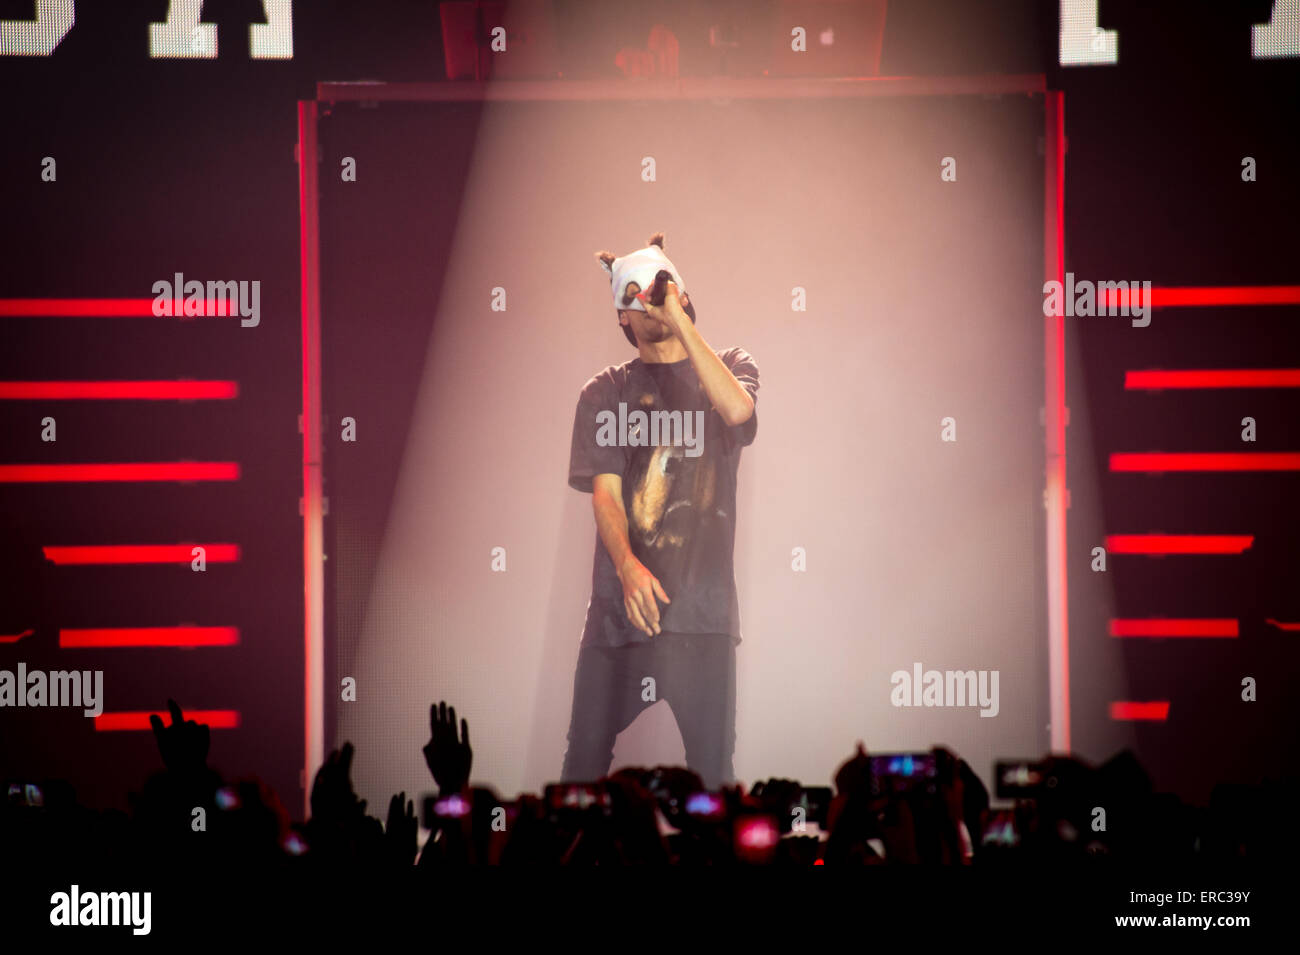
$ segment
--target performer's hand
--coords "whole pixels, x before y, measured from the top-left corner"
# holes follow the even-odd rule
[[[656,598],[666,603],[672,603],[660,583],[641,562],[633,556],[629,556],[618,573],[623,586],[626,613],[630,621],[639,629],[651,636],[660,633],[660,613]]]
[[[683,305],[689,300],[685,293],[680,293],[675,283],[669,280],[666,284],[666,292],[663,304],[658,307],[649,301],[648,290],[640,292],[636,296],[643,304],[648,315],[664,323],[676,334],[683,324],[690,324],[690,319],[683,309]]]

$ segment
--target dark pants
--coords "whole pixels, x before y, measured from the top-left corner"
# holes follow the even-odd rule
[[[682,737],[688,767],[700,775],[706,788],[713,789],[734,782],[733,757],[735,743],[736,647],[729,636],[716,634],[684,634],[663,632],[646,642],[619,647],[585,646],[580,650],[575,679],[572,715],[562,777],[564,781],[592,781],[608,775],[617,734],[633,722],[640,712],[661,698],[669,702]],[[647,699],[643,682],[647,676],[655,679],[654,699]]]

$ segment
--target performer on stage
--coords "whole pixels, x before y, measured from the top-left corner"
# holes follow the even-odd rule
[[[758,370],[751,356],[739,346],[715,352],[695,327],[695,312],[678,271],[663,252],[663,233],[654,234],[646,247],[619,258],[605,251],[596,254],[610,279],[618,322],[640,357],[602,370],[583,387],[575,414],[568,481],[573,488],[591,493],[597,531],[591,595],[579,654],[563,778],[568,781],[595,780],[608,773],[616,735],[657,699],[668,699],[683,739],[687,763],[711,789],[734,781],[736,647],[741,639],[733,563],[738,469],[741,450],[755,440]]]

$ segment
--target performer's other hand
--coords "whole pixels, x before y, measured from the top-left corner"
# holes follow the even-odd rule
[[[660,613],[656,598],[666,603],[672,603],[657,578],[635,557],[629,556],[618,574],[623,586],[625,607],[629,620],[640,630],[651,636],[660,633]]]

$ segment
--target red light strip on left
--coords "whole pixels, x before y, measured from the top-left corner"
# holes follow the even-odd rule
[[[55,464],[29,465],[0,465],[0,483],[124,482],[186,482],[239,480],[240,466],[234,462],[158,462],[152,463]]]
[[[1148,619],[1112,619],[1109,624],[1109,632],[1111,637],[1146,637],[1235,638],[1239,636],[1238,620],[1232,618],[1152,618]]]
[[[239,644],[239,629],[234,627],[171,627],[167,628],[127,628],[63,629],[59,630],[59,647],[64,648],[166,647],[229,646]]]
[[[34,633],[33,629],[28,629],[18,634],[4,635],[0,636],[0,644],[13,644]]]
[[[10,381],[0,382],[0,399],[13,400],[209,400],[233,399],[238,396],[238,382],[227,380],[188,381],[141,380],[137,381]]]
[[[204,299],[203,316],[188,316],[184,315],[185,299],[171,300],[171,316],[155,316],[153,310],[155,299],[101,298],[52,298],[46,299],[14,298],[0,300],[0,317],[142,317],[151,318],[238,317],[238,303],[222,298]]]
[[[236,562],[241,558],[238,544],[197,544],[158,545],[51,546],[42,547],[45,557],[56,565],[96,565],[119,564],[188,563],[193,559],[192,549],[197,546],[204,548],[206,561],[215,563]]]
[[[170,713],[163,711],[120,711],[103,713],[93,718],[95,731],[114,731],[151,730],[150,716],[156,713],[163,721],[165,725],[170,725]],[[207,725],[213,729],[237,729],[240,724],[240,715],[238,710],[183,710],[183,718]]]
[[[1180,472],[1199,471],[1203,472],[1226,471],[1281,471],[1300,470],[1300,453],[1231,452],[1227,453],[1111,453],[1109,460],[1109,470],[1119,472],[1158,472],[1175,471]]]
[[[1120,721],[1163,721],[1167,720],[1170,705],[1169,701],[1143,702],[1125,702],[1111,702],[1110,707],[1110,719]]]

